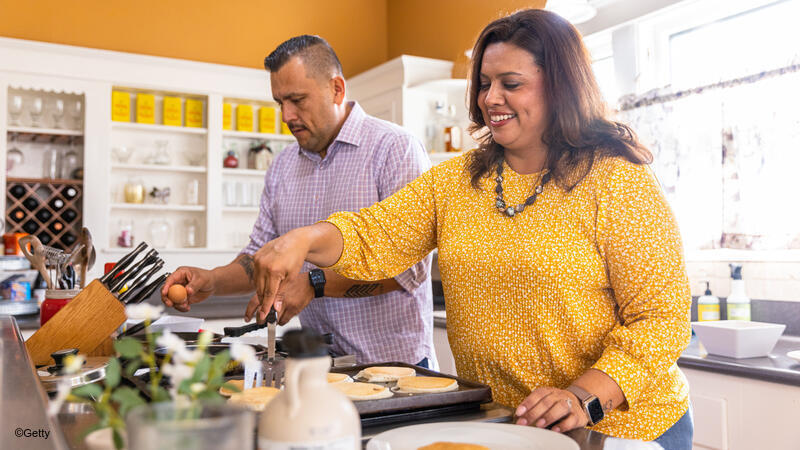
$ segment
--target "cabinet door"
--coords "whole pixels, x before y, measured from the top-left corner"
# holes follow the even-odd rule
[[[402,120],[402,89],[396,89],[365,99],[358,99],[359,103],[366,113],[378,118],[386,120],[395,123],[399,125],[403,125]]]

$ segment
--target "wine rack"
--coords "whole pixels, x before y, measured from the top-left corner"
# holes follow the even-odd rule
[[[77,240],[82,226],[82,181],[76,180],[8,178],[6,193],[6,232],[18,232],[31,234],[37,236],[43,244],[65,250],[71,248]]]

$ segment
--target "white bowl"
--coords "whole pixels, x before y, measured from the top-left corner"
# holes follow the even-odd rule
[[[732,320],[717,321],[692,322],[692,326],[699,339],[709,354],[717,355],[735,358],[746,358],[766,356],[774,347],[778,339],[782,334],[785,328],[783,324]]]

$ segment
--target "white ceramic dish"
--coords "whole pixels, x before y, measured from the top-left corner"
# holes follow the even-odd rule
[[[366,450],[415,450],[422,446],[431,444],[435,442],[452,442],[476,444],[486,446],[493,450],[578,450],[579,446],[575,441],[562,434],[539,428],[507,424],[460,422],[441,422],[401,427],[378,434],[369,441]]]
[[[799,362],[800,362],[800,350],[797,350],[793,351],[787,352],[786,356]]]
[[[692,322],[692,327],[701,342],[709,354],[717,355],[735,358],[746,358],[766,356],[773,348],[785,329],[786,325],[760,322],[726,320],[722,321]]]

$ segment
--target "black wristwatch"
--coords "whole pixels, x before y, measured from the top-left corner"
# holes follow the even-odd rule
[[[584,410],[589,418],[589,425],[591,426],[595,425],[604,418],[604,412],[601,404],[599,400],[596,396],[577,386],[571,384],[566,390],[574,394],[581,402]]]
[[[319,269],[312,269],[309,273],[309,279],[310,283],[314,290],[314,297],[319,298],[324,296],[324,291],[326,280],[323,270]]]

